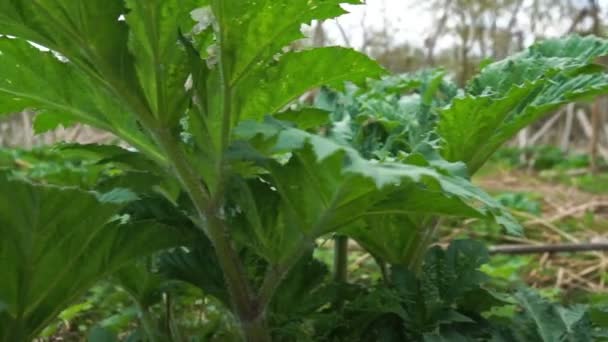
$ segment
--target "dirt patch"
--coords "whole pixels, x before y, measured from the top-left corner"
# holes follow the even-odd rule
[[[526,237],[522,239],[512,239],[517,243],[530,244],[608,242],[608,194],[596,194],[583,191],[575,187],[545,180],[536,173],[517,170],[501,170],[475,178],[474,182],[489,192],[495,194],[508,192],[532,194],[541,204],[541,212],[537,215],[513,210],[513,214],[522,222],[526,232]],[[584,252],[582,253],[546,253],[532,256],[535,267],[525,271],[524,278],[531,285],[543,287],[554,287],[568,290],[577,289],[598,292],[607,292],[606,282],[608,281],[608,253],[600,252]]]

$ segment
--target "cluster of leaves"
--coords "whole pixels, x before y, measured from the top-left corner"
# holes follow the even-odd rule
[[[430,145],[439,151],[442,157],[451,162],[465,161],[471,174],[477,171],[499,147],[521,129],[567,102],[588,99],[607,90],[608,80],[602,68],[594,63],[595,58],[606,54],[608,48],[603,40],[595,37],[570,36],[562,39],[552,39],[537,43],[526,50],[499,62],[489,63],[462,89],[458,89],[441,70],[431,70],[408,75],[388,76],[379,81],[370,81],[366,87],[361,88],[354,86],[343,92],[324,91],[317,100],[317,107],[333,111],[331,132],[338,140],[345,140],[354,145],[367,156],[380,159],[397,158],[404,154],[427,150],[426,146]],[[371,156],[370,151],[382,151]]]
[[[566,102],[588,98],[605,91],[608,86],[608,79],[601,68],[593,63],[594,58],[606,54],[607,45],[599,38],[572,36],[564,39],[549,40],[538,43],[526,50],[505,60],[485,65],[478,76],[474,77],[463,89],[458,89],[442,70],[429,70],[411,74],[387,76],[379,80],[370,80],[364,87],[351,85],[340,91],[323,88],[314,103],[316,108],[331,112],[324,130],[324,134],[338,143],[351,146],[368,159],[405,164],[422,163],[446,174],[467,178],[476,172],[498,148],[518,131]],[[392,218],[387,214],[383,219],[348,229],[347,233],[375,255],[391,262],[411,265],[419,262],[421,253],[395,255],[386,250],[412,251],[412,246],[424,241],[423,233],[431,230],[436,219],[432,216],[416,214]],[[375,241],[378,231],[395,238],[399,245],[388,249],[386,241]],[[516,226],[504,225],[510,233],[518,233]]]
[[[327,269],[316,261],[310,260],[296,266],[274,304],[283,306],[282,316],[273,315],[273,323],[282,323],[275,329],[275,339],[279,341],[299,341],[320,340],[343,341],[577,341],[601,341],[608,331],[604,307],[580,305],[565,307],[540,296],[536,291],[522,286],[512,294],[500,292],[487,275],[479,269],[489,261],[489,255],[483,244],[469,240],[455,240],[446,250],[435,246],[427,252],[421,271],[417,274],[401,267],[393,267],[390,281],[370,287],[332,283],[327,279],[323,285],[317,281],[327,277]],[[314,295],[313,300],[301,295],[308,290]]]
[[[148,1],[120,0],[0,0],[0,110],[5,114],[28,108],[39,111],[35,125],[39,131],[79,121],[112,133],[136,150],[131,152],[115,146],[64,146],[41,154],[17,152],[2,153],[0,179],[0,321],[0,341],[31,340],[65,308],[99,280],[111,274],[137,305],[140,327],[136,332],[151,340],[181,340],[172,325],[159,330],[150,315],[164,294],[175,294],[165,282],[177,279],[199,288],[232,311],[247,341],[268,341],[274,332],[303,329],[294,311],[323,306],[357,313],[357,300],[347,301],[333,283],[326,286],[323,266],[309,257],[318,238],[337,233],[352,236],[381,263],[393,270],[386,279],[388,290],[371,291],[371,299],[391,293],[406,302],[414,295],[421,299],[422,312],[403,309],[390,320],[413,325],[407,336],[423,337],[444,313],[454,320],[462,319],[457,300],[477,284],[461,283],[456,270],[430,272],[461,262],[459,249],[433,250],[421,276],[408,276],[400,270],[418,271],[432,238],[433,224],[441,215],[490,219],[516,235],[522,228],[500,203],[467,180],[503,142],[520,129],[561,104],[608,91],[608,76],[592,62],[594,57],[608,53],[608,42],[599,39],[574,37],[540,43],[507,60],[490,64],[463,90],[455,89],[442,72],[432,71],[370,83],[371,93],[362,95],[345,80],[363,86],[368,78],[381,76],[385,71],[366,56],[338,47],[292,51],[287,46],[301,36],[300,25],[344,14],[340,2],[356,4],[359,0],[152,0]],[[333,111],[329,118],[317,109],[292,110],[287,107],[306,91],[323,86],[347,91],[344,96],[358,96],[344,111],[327,95],[324,108]],[[374,324],[367,322],[361,335],[376,339]],[[332,119],[327,134],[318,134],[325,117]],[[462,289],[444,294],[444,281]],[[100,327],[91,333],[107,336]],[[346,325],[357,324],[356,314]],[[479,276],[469,267],[469,276]]]
[[[447,250],[434,246],[427,254],[420,273],[416,274],[399,265],[393,266],[390,281],[370,287],[334,283],[329,275],[328,266],[306,255],[295,265],[279,289],[269,308],[274,340],[345,340],[424,341],[492,339],[510,341],[554,341],[561,340],[592,341],[591,336],[601,336],[602,311],[595,308],[593,321],[583,306],[567,309],[547,302],[528,290],[521,290],[513,297],[493,292],[486,276],[478,270],[489,258],[482,244],[463,240],[453,242]],[[111,280],[126,292],[131,300],[122,312],[109,315],[88,332],[90,341],[116,341],[115,333],[130,331],[129,340],[137,341],[147,334],[145,330],[133,329],[132,322],[145,313],[150,314],[152,334],[161,339],[176,339],[171,333],[178,330],[181,336],[197,336],[212,340],[236,340],[238,335],[224,309],[214,310],[214,306],[226,307],[230,304],[219,266],[209,242],[202,234],[181,244],[189,247],[170,250],[153,259],[154,267],[140,263],[122,266],[114,272]],[[164,199],[147,197],[129,204],[122,212],[136,221],[153,221],[166,226],[194,228],[191,221]],[[52,156],[56,151],[70,147],[60,146],[55,149],[29,152],[19,151],[5,151],[4,156],[11,154],[12,161],[28,160],[30,174],[19,168],[10,168],[11,175],[35,181],[42,181],[41,170],[48,170],[49,180],[60,170],[73,171],[74,165],[58,158],[55,162],[42,156]],[[199,298],[207,298],[203,309],[209,317],[203,329],[188,329],[187,319],[174,319],[170,328],[165,328],[163,294],[174,296],[172,313],[181,309],[194,310],[192,302]],[[108,168],[91,153],[80,155],[78,171],[86,179],[101,166]],[[58,316],[68,318],[82,310],[90,310],[90,300],[62,311]],[[260,257],[251,256],[248,263],[252,278],[261,277]],[[80,151],[99,151],[103,146],[91,146]],[[537,312],[547,316],[541,319],[535,316]],[[82,184],[80,179],[70,185]],[[218,315],[213,322],[214,312]]]

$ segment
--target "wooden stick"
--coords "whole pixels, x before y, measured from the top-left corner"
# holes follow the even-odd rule
[[[529,145],[533,145],[548,132],[557,121],[561,118],[561,114],[563,113],[563,110],[554,114],[550,119],[546,121],[542,127],[529,139],[528,143]]]
[[[534,245],[502,245],[490,247],[489,251],[492,254],[527,254],[550,253],[582,252],[589,251],[608,251],[608,243],[567,243],[565,244],[556,244]]]
[[[569,149],[570,137],[571,135],[574,117],[574,104],[570,103],[572,104],[568,104],[566,111],[566,121],[565,126],[562,137],[561,138],[560,146],[562,150],[566,151]]]
[[[582,128],[584,133],[587,138],[592,139],[593,135],[593,128],[592,124],[587,117],[585,112],[583,110],[579,110],[578,112],[577,110],[576,116],[581,127]],[[605,159],[608,159],[608,150],[602,146],[597,146],[597,150],[601,156]]]
[[[601,103],[601,99],[596,99],[593,104],[592,108],[591,117],[591,135],[589,144],[590,166],[590,170],[593,174],[597,174],[599,170],[598,163],[599,137],[600,129]]]

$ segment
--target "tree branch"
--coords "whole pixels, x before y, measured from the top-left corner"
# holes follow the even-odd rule
[[[512,255],[517,254],[528,254],[551,253],[583,252],[588,251],[608,251],[608,243],[568,243],[564,244],[554,244],[532,245],[501,245],[490,247],[489,251],[492,254],[508,254]]]

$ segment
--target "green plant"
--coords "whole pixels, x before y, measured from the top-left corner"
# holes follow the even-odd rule
[[[519,130],[565,103],[576,100],[584,100],[607,91],[608,80],[601,67],[593,63],[595,58],[607,53],[605,41],[597,38],[572,36],[537,43],[526,50],[504,60],[488,64],[462,89],[457,89],[442,70],[432,70],[403,75],[389,76],[377,81],[370,81],[367,87],[352,86],[342,93],[326,89],[317,99],[316,106],[333,112],[327,129],[330,138],[353,146],[364,155],[374,160],[408,163],[419,162],[424,159],[423,163],[463,177],[473,176],[496,150]],[[390,247],[383,243],[381,230],[392,236],[399,236],[396,241],[411,241],[410,246],[424,246],[418,250],[388,260],[393,263],[416,267],[434,234],[436,217],[413,215],[414,219],[406,224],[412,228],[404,230],[402,220],[384,224],[374,229],[351,229],[351,236],[371,251],[374,246],[381,246],[385,251],[373,250],[376,255],[388,256]]]
[[[519,225],[499,203],[467,180],[467,170],[473,174],[504,141],[543,114],[568,101],[603,93],[608,89],[608,78],[591,60],[608,52],[608,43],[600,39],[572,37],[538,44],[511,59],[486,66],[464,91],[459,91],[438,72],[424,73],[381,88],[389,100],[382,115],[352,113],[354,125],[337,120],[328,137],[315,132],[329,117],[317,109],[289,107],[303,92],[322,86],[342,89],[346,80],[359,84],[385,73],[375,62],[351,50],[337,47],[292,51],[288,44],[301,37],[300,26],[313,20],[329,19],[343,13],[340,2],[357,3],[361,1],[311,0],[152,0],[148,1],[0,0],[0,83],[0,108],[5,114],[26,108],[38,109],[38,130],[79,122],[109,131],[138,151],[132,153],[117,147],[72,146],[86,163],[62,167],[77,176],[71,181],[45,167],[37,179],[32,172],[8,167],[0,179],[0,228],[4,237],[0,257],[1,278],[12,280],[0,283],[0,325],[4,341],[32,339],[68,304],[101,277],[135,265],[132,260],[162,249],[158,269],[130,268],[143,282],[119,281],[135,301],[148,341],[179,336],[160,335],[150,314],[150,297],[164,281],[158,274],[192,283],[230,307],[247,342],[280,339],[283,332],[304,329],[296,317],[330,307],[337,312],[349,306],[349,283],[325,284],[324,269],[309,257],[318,238],[336,233],[353,237],[383,265],[386,284],[395,284],[400,270],[418,271],[432,240],[435,222],[441,214],[494,220],[512,234],[522,233]],[[293,306],[311,291],[315,294],[306,306]],[[91,336],[106,336],[108,332],[96,327]],[[416,127],[406,127],[412,117],[418,118]],[[391,114],[396,99],[401,108]],[[414,92],[404,100],[400,92]],[[60,287],[67,281],[75,288]],[[59,259],[72,267],[61,267]]]
[[[512,297],[494,289],[487,275],[477,269],[489,260],[488,252],[482,244],[468,240],[454,240],[446,250],[436,247],[428,250],[420,272],[416,275],[404,268],[395,268],[392,277],[392,287],[380,286],[374,289],[361,291],[345,308],[345,320],[330,329],[329,336],[343,335],[339,340],[400,341],[591,341],[606,332],[606,325],[600,320],[599,307],[590,308],[584,305],[577,305],[567,308],[544,299],[529,288],[520,287]]]

